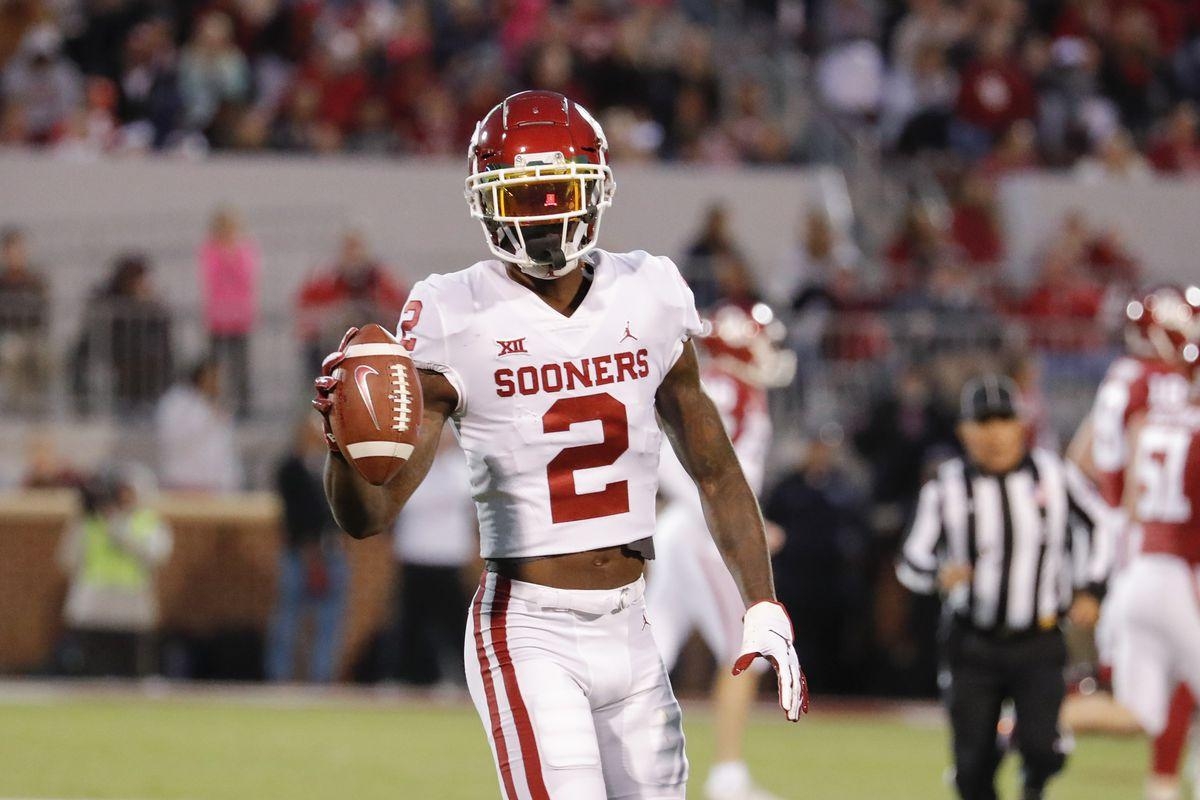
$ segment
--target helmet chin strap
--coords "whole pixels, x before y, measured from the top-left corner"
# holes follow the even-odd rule
[[[561,266],[556,266],[538,263],[530,265],[516,264],[517,268],[525,274],[536,279],[554,281],[570,273],[576,268],[578,259],[568,261],[564,260]]]
[[[526,241],[526,252],[536,263],[549,267],[552,273],[562,270],[567,264],[567,259],[563,250],[561,237],[557,231],[540,236],[531,238]]]

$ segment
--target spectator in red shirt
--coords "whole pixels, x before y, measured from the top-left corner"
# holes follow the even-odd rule
[[[898,293],[910,290],[928,275],[929,268],[947,246],[947,233],[943,210],[925,199],[913,199],[907,208],[901,226],[884,251],[884,258],[888,268],[887,289],[889,293]]]
[[[1034,86],[1011,51],[1012,33],[1007,27],[997,26],[986,30],[980,38],[978,55],[963,71],[956,109],[956,124],[952,129],[952,141],[956,148],[968,155],[982,156],[997,138],[1017,120],[1033,118],[1036,109]]]
[[[1091,277],[1105,285],[1122,284],[1130,291],[1140,282],[1141,265],[1137,257],[1130,252],[1118,231],[1110,228],[1093,234],[1088,243],[1086,258]]]
[[[318,374],[323,355],[331,350],[348,327],[374,322],[390,330],[395,328],[407,296],[407,290],[391,274],[390,269],[370,252],[364,232],[356,229],[350,229],[343,233],[339,254],[333,264],[317,273],[302,286],[298,297],[297,306],[301,337],[305,344],[306,374]]]
[[[964,252],[971,265],[995,265],[1000,261],[1004,253],[993,184],[979,172],[970,172],[963,178],[957,199],[952,209],[951,238]]]
[[[1193,105],[1185,102],[1178,105],[1167,120],[1163,131],[1151,141],[1149,152],[1149,160],[1158,172],[1177,175],[1200,172],[1200,143],[1197,139],[1197,112]]]
[[[1081,214],[1074,212],[1066,217],[1059,231],[1046,248],[1038,280],[1025,303],[1025,312],[1034,322],[1030,329],[1036,344],[1047,349],[1062,351],[1080,350],[1096,344],[1099,335],[1094,324],[1104,298],[1104,287],[1092,279],[1087,268],[1090,233]]]
[[[423,91],[417,96],[408,130],[407,149],[415,153],[432,156],[450,156],[456,154],[458,147],[457,128],[459,120],[454,96],[445,88],[435,84]]]
[[[1065,38],[1084,39],[1102,36],[1108,29],[1111,22],[1111,7],[1105,0],[1066,0],[1052,25],[1052,34],[1056,40]]]
[[[352,130],[356,121],[357,110],[370,93],[371,83],[362,63],[362,44],[357,34],[348,30],[342,30],[333,35],[304,71],[303,80],[314,85],[319,93],[318,118],[336,129],[344,136]]]

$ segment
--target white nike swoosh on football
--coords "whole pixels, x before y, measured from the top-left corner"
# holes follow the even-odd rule
[[[373,423],[377,429],[380,429],[373,404],[367,379],[371,375],[379,375],[376,369],[368,365],[360,365],[355,368],[354,375],[356,385],[361,396],[368,410]]]

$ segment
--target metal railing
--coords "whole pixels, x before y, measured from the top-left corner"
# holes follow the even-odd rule
[[[158,400],[174,381],[183,377],[191,365],[210,352],[221,361],[223,391],[232,409],[249,418],[270,418],[299,407],[305,395],[304,342],[298,339],[290,315],[264,315],[239,348],[209,336],[198,311],[175,309],[154,301],[126,301],[94,298],[85,304],[74,330],[54,339],[48,333],[53,324],[64,325],[47,314],[32,316],[23,304],[0,298],[0,401],[8,413],[25,419],[113,420],[134,426],[148,420]],[[313,341],[316,350],[327,343],[319,338]],[[240,354],[244,359],[244,371],[235,364]],[[245,403],[235,395],[245,392]]]
[[[76,332],[55,349],[43,334],[49,325],[46,309],[0,297],[0,394],[9,413],[26,416],[117,420],[134,424],[146,418],[161,395],[198,357],[212,350],[224,366],[224,391],[230,407],[248,419],[275,419],[303,408],[322,355],[335,346],[346,325],[361,320],[362,309],[340,309],[305,317],[307,336],[300,335],[295,314],[265,314],[246,338],[214,339],[207,334],[200,314],[195,309],[175,309],[153,301],[92,300],[84,309]],[[790,325],[789,344],[799,357],[795,413],[811,416],[809,389],[817,385],[842,408],[854,407],[855,400],[885,390],[897,371],[911,365],[926,365],[943,373],[1010,368],[1016,353],[1032,352],[1041,358],[1045,390],[1050,395],[1088,398],[1113,352],[1111,336],[1094,323],[1066,319],[1030,320],[976,311],[808,311]]]

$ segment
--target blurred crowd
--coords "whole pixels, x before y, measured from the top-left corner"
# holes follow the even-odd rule
[[[880,0],[456,0],[292,1],[0,0],[0,145],[39,148],[70,159],[159,151],[194,156],[217,149],[461,156],[474,121],[512,89],[529,86],[560,90],[591,106],[607,130],[616,162],[656,159],[721,164],[827,160],[841,144],[866,142],[896,159],[923,155],[937,180],[900,203],[881,243],[862,236],[861,223],[816,199],[797,223],[795,247],[779,265],[752,265],[723,207],[708,209],[683,253],[674,253],[702,308],[773,300],[799,366],[797,383],[770,398],[781,435],[764,512],[790,534],[777,558],[780,598],[808,625],[798,642],[819,691],[933,692],[932,602],[902,596],[890,565],[924,473],[955,447],[953,399],[965,378],[986,367],[1014,377],[1039,441],[1054,447],[1058,433],[1041,376],[1077,383],[1082,403],[1113,352],[1125,299],[1143,280],[1141,260],[1117,231],[1078,211],[1065,214],[1036,251],[1027,282],[1013,281],[996,193],[999,178],[1034,167],[1070,168],[1078,181],[1141,180],[1200,171],[1195,103],[1200,97],[1200,2],[1179,0],[911,0],[907,4]],[[163,488],[217,493],[270,486],[284,503],[284,535],[276,603],[261,669],[270,678],[335,677],[350,579],[342,541],[319,498],[322,444],[311,424],[299,423],[267,482],[243,470],[236,425],[281,405],[256,395],[252,342],[264,335],[259,244],[231,206],[214,210],[206,236],[194,245],[204,352],[182,352],[179,310],[164,301],[149,254],[113,252],[61,354],[47,351],[56,295],[36,240],[0,219],[0,388],[7,410],[33,416],[50,386],[66,387],[72,412],[151,424],[158,444],[156,473]],[[427,683],[458,675],[458,617],[413,613],[430,596],[441,611],[463,603],[461,575],[474,547],[469,505],[438,502],[463,484],[457,461],[446,466],[396,529],[395,553],[404,570],[391,625],[354,674]],[[27,486],[83,486],[89,515],[59,558],[77,582],[107,576],[144,598],[131,606],[125,641],[89,635],[87,590],[69,608],[64,670],[93,650],[128,652],[120,670],[140,669],[155,610],[144,604],[154,571],[170,551],[170,534],[134,504],[126,482],[93,483],[70,462],[31,442]],[[370,320],[393,326],[407,293],[395,269],[372,250],[366,230],[345,229],[291,301],[305,376],[311,376],[347,326]],[[785,294],[767,297],[754,266],[787,275]],[[412,533],[433,529],[454,533],[431,542]]]
[[[702,308],[726,301],[748,307],[756,301],[784,301],[790,343],[801,360],[800,381],[821,373],[825,363],[911,362],[930,354],[983,348],[998,352],[1037,349],[1084,360],[1090,354],[1105,352],[1119,326],[1120,311],[1130,293],[1143,280],[1140,259],[1127,247],[1118,229],[1097,223],[1080,210],[1067,212],[1033,256],[1030,282],[1015,281],[1005,260],[1005,238],[993,184],[970,170],[956,179],[950,194],[913,198],[903,210],[879,253],[862,253],[847,225],[838,223],[822,206],[811,207],[798,226],[797,241],[783,269],[792,285],[786,298],[770,298],[760,289],[723,207],[711,207],[680,264]]]
[[[1119,174],[1134,180],[1155,170],[1173,174],[1200,171],[1195,104],[1200,97],[1200,5],[1192,0],[959,0],[739,0],[337,0],[188,0],[179,3],[148,0],[5,0],[0,5],[0,143],[47,147],[69,158],[166,149],[195,154],[214,149],[460,155],[475,120],[517,87],[559,90],[591,106],[608,132],[615,158],[764,163],[826,159],[838,140],[863,134],[894,154],[951,153],[999,172],[1036,165],[1074,166],[1084,175]]]

